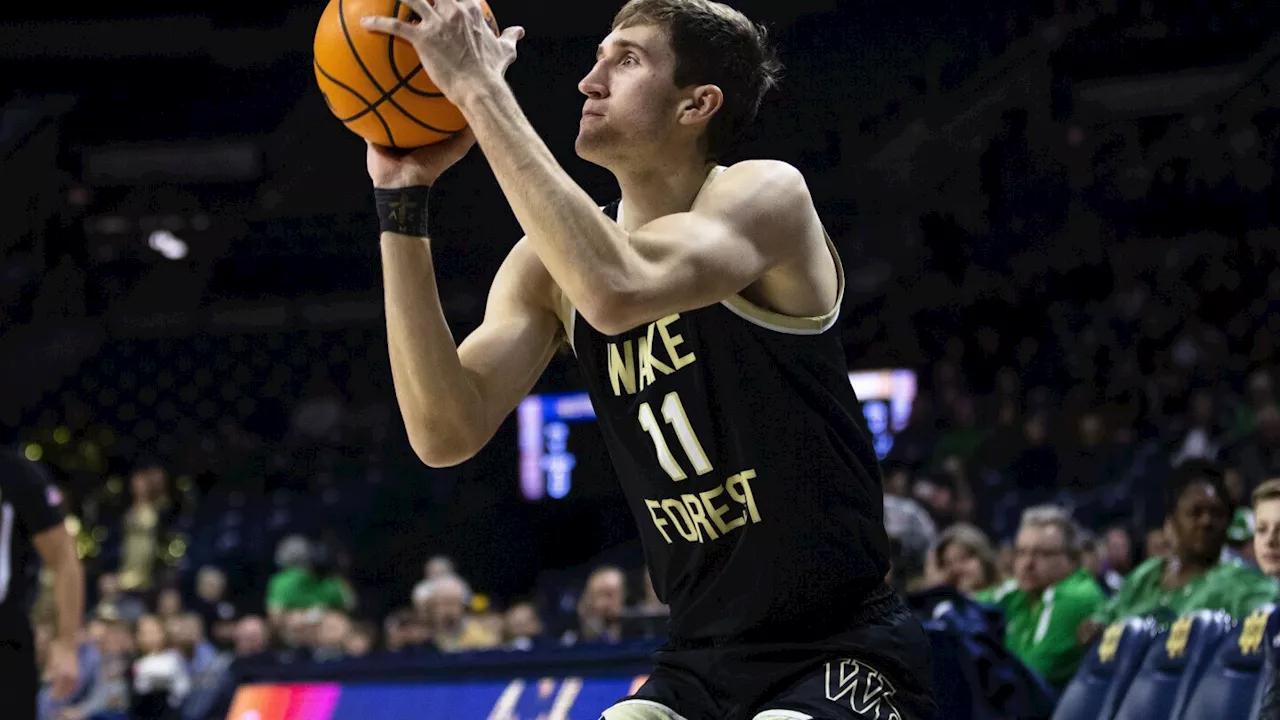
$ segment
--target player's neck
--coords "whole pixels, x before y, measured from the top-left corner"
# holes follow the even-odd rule
[[[621,190],[623,209],[623,225],[626,230],[632,231],[660,217],[689,210],[704,184],[715,162],[700,159],[663,163],[614,173]]]

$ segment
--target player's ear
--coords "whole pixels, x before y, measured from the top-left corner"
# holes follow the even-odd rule
[[[723,106],[723,93],[717,85],[702,85],[694,88],[691,93],[681,105],[680,114],[680,123],[685,124],[699,124],[707,122]]]

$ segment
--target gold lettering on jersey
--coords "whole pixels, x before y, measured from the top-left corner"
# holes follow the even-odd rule
[[[639,388],[642,390],[653,383],[656,378],[655,369],[664,375],[669,375],[674,372],[672,368],[666,365],[652,355],[652,337],[653,327],[652,323],[649,327],[650,337],[641,337],[638,342],[639,350]]]
[[[627,394],[634,394],[636,390],[635,365],[634,356],[632,349],[632,341],[628,340],[622,344],[622,350],[620,354],[618,344],[610,343],[608,347],[608,368],[613,390],[616,396],[621,396],[620,384]]]
[[[662,508],[669,518],[679,534],[686,540],[691,542],[699,541],[699,535],[696,528],[692,523],[687,513],[685,506],[680,500],[668,498],[661,501]]]
[[[684,342],[683,337],[678,334],[672,335],[668,329],[671,323],[678,319],[679,315],[675,314],[661,319],[649,327],[649,337],[652,338],[653,330],[656,326],[668,355],[671,360],[674,370],[678,370],[690,364],[696,360],[695,353],[689,353],[681,356],[678,346]]]
[[[672,332],[670,326],[681,316],[677,313],[648,324],[645,334],[634,341],[628,340],[618,343],[609,343],[607,354],[608,373],[615,396],[632,395],[654,383],[659,376],[670,375],[696,361],[696,353],[686,351],[680,347],[685,341],[681,334]]]
[[[754,470],[747,470],[729,477],[724,484],[699,493],[687,493],[674,497],[644,500],[655,527],[669,545],[675,542],[669,529],[674,528],[678,536],[689,542],[706,543],[727,535],[749,523],[754,524],[761,522],[761,518],[749,481],[757,477]]]

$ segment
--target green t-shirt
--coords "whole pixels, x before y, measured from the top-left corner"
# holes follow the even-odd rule
[[[1001,606],[1006,616],[1005,646],[1027,665],[1056,687],[1062,688],[1072,679],[1088,648],[1077,641],[1077,628],[1106,602],[1106,597],[1094,578],[1086,570],[1080,569],[1036,597],[1018,589],[1014,580],[978,594],[977,600]]]
[[[1238,561],[1232,560],[1221,562],[1183,587],[1175,590],[1167,590],[1160,586],[1167,562],[1162,558],[1152,558],[1143,563],[1128,576],[1120,590],[1092,619],[1104,624],[1135,617],[1154,617],[1161,624],[1170,623],[1179,616],[1198,610],[1224,611],[1238,621],[1261,605],[1276,602],[1280,589],[1275,580]]]
[[[267,597],[268,608],[274,610],[305,610],[313,608],[344,610],[349,608],[350,600],[347,589],[343,582],[335,577],[316,577],[307,570],[299,568],[291,568],[279,572],[272,576],[269,582]]]

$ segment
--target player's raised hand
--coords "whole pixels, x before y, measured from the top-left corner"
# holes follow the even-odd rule
[[[468,127],[449,139],[438,143],[408,151],[385,147],[369,142],[367,153],[367,168],[375,188],[394,189],[419,185],[432,185],[446,170],[463,158],[476,142],[473,131]]]
[[[394,35],[412,44],[432,81],[455,104],[459,103],[465,91],[478,88],[487,82],[500,81],[506,70],[515,61],[517,41],[525,34],[523,28],[511,27],[497,35],[496,28],[487,23],[480,0],[403,0],[422,19],[417,23],[410,23],[387,17],[365,17],[361,23],[367,30]]]

